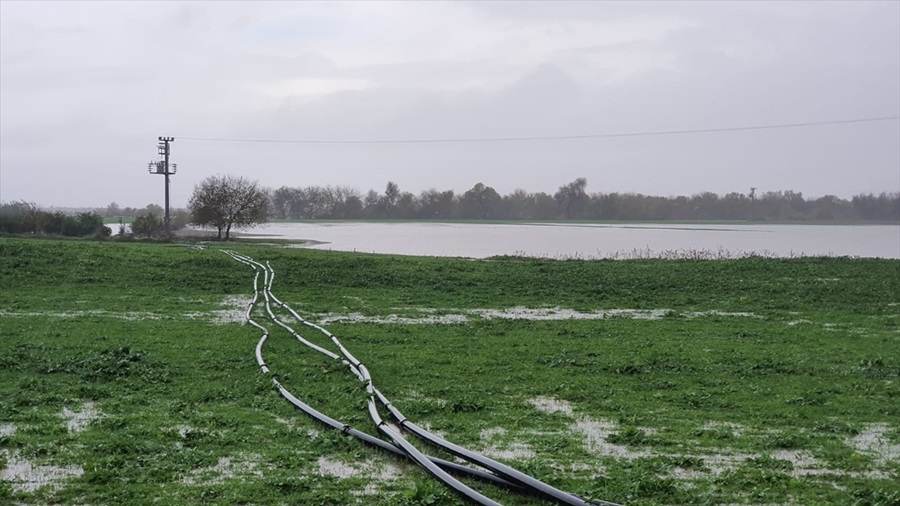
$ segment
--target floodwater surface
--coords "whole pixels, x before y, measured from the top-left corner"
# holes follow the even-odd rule
[[[498,255],[515,255],[557,258],[619,258],[669,256],[735,257],[753,253],[770,256],[836,256],[900,258],[900,225],[838,225],[638,224],[532,223],[506,223],[500,224],[417,222],[319,222],[293,223],[281,222],[251,228],[250,233],[286,239],[317,241],[315,248],[374,253],[427,256],[483,258]]]

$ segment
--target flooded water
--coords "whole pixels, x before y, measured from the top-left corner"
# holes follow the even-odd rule
[[[592,224],[546,223],[494,224],[462,223],[313,222],[309,223],[271,223],[245,232],[287,239],[317,241],[323,243],[311,247],[335,250],[410,255],[482,258],[497,255],[519,255],[558,258],[594,258],[664,256],[684,255],[693,252],[705,253],[705,257],[736,256],[752,253],[783,257],[807,255],[900,258],[900,225],[843,226],[835,225],[776,225]]]

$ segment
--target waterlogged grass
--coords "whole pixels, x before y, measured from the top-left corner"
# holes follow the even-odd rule
[[[408,417],[454,441],[497,457],[547,482],[583,496],[631,504],[898,504],[900,497],[900,261],[820,258],[701,261],[550,261],[510,258],[479,261],[381,256],[236,244],[228,246],[274,266],[274,293],[309,319],[335,318],[328,326],[371,371],[378,386]],[[415,467],[323,427],[291,407],[258,369],[252,353],[260,333],[239,318],[252,291],[253,271],[212,248],[198,251],[180,245],[0,239],[0,501],[27,504],[461,504],[460,500]],[[268,364],[287,388],[320,410],[373,434],[361,385],[342,367],[307,349],[270,323],[272,335],[264,350]],[[474,485],[503,504],[541,504],[483,484]],[[328,341],[297,324],[306,337],[324,346]],[[535,314],[562,318],[533,320]]]

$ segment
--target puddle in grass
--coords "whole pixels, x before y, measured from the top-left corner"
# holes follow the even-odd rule
[[[212,321],[217,324],[238,323],[246,323],[246,316],[247,308],[252,299],[251,297],[237,296],[230,296],[225,298],[221,304],[225,309],[212,312],[213,316]]]
[[[483,454],[491,458],[509,460],[518,460],[534,458],[536,454],[528,445],[522,442],[513,442],[507,445],[492,445],[482,450]]]
[[[23,458],[17,453],[13,453],[3,450],[0,454],[6,458],[6,467],[0,471],[0,479],[10,483],[14,492],[31,492],[43,487],[48,487],[53,490],[61,489],[65,480],[69,478],[84,475],[83,467],[73,465],[69,466],[36,465],[30,460]]]
[[[529,308],[518,306],[502,309],[483,308],[463,309],[407,308],[394,308],[406,314],[392,314],[380,316],[365,315],[359,312],[339,313],[321,313],[314,316],[320,325],[335,323],[365,323],[411,325],[448,325],[469,323],[472,319],[492,320],[497,319],[538,321],[597,320],[620,318],[639,320],[657,320],[667,316],[678,316],[688,318],[721,317],[760,318],[755,314],[747,312],[725,312],[716,310],[678,313],[667,309],[638,309],[616,308],[585,312],[557,307],[547,308]],[[82,318],[90,316],[134,321],[166,319],[176,317],[150,312],[117,312],[99,309],[95,310],[51,311],[18,311],[0,310],[0,317]],[[215,324],[246,323],[247,306],[253,298],[241,296],[227,296],[221,303],[222,309],[203,312],[183,312],[180,317],[190,319],[206,319]]]
[[[320,436],[321,432],[317,429],[312,427],[307,427],[296,420],[292,418],[288,419],[280,417],[275,417],[275,421],[283,425],[292,431],[304,431],[305,435],[310,439],[314,439]]]
[[[240,454],[234,457],[220,457],[215,465],[193,470],[182,478],[182,483],[189,485],[211,485],[223,483],[227,480],[237,479],[260,478],[264,475],[259,464],[260,456],[256,454]]]
[[[595,455],[630,460],[655,457],[695,457],[703,461],[703,466],[699,468],[675,468],[666,475],[681,480],[698,480],[720,475],[739,467],[749,460],[764,457],[790,462],[791,466],[785,473],[793,477],[820,476],[848,477],[867,479],[888,479],[892,474],[883,469],[860,472],[848,472],[828,468],[808,450],[780,450],[760,454],[738,453],[711,453],[677,454],[633,449],[628,446],[609,442],[608,438],[619,431],[619,425],[613,421],[576,415],[570,403],[549,397],[535,397],[526,401],[529,405],[542,413],[561,413],[576,420],[567,428],[569,433],[581,435],[585,451]],[[873,458],[878,466],[883,467],[896,463],[900,458],[900,445],[891,443],[885,435],[893,429],[885,424],[871,424],[855,437],[845,440],[845,444]],[[727,430],[735,438],[743,436],[747,430],[744,426],[734,423],[715,421],[702,425],[702,430]],[[481,433],[483,438],[501,433],[495,432]],[[640,429],[649,434],[656,431],[650,429]]]
[[[73,411],[65,407],[61,415],[66,421],[67,427],[70,432],[83,432],[91,422],[99,417],[99,413],[96,408],[94,402],[85,402],[78,411]]]
[[[364,489],[355,491],[353,495],[372,495],[379,492],[379,484],[395,480],[401,475],[401,470],[398,466],[388,463],[377,465],[367,462],[359,462],[351,463],[322,456],[318,459],[316,472],[321,476],[330,476],[342,479],[361,477],[371,481]]]
[[[407,393],[406,398],[415,401],[430,403],[432,403],[439,407],[444,407],[448,402],[444,399],[427,396],[417,390],[412,390]]]
[[[60,466],[54,465],[41,465],[21,456],[18,452],[10,452],[6,450],[0,450],[0,455],[6,459],[6,466],[0,472],[0,480],[8,482],[12,485],[13,490],[19,492],[31,492],[44,487],[48,487],[53,490],[59,490],[67,478],[84,475],[83,467],[75,465]],[[60,416],[64,419],[69,432],[76,433],[83,432],[91,422],[99,417],[99,413],[93,402],[85,402],[76,411],[64,408]],[[0,436],[12,437],[16,434],[18,427],[12,424],[0,425]]]
[[[710,421],[699,428],[703,431],[717,431],[721,430],[729,432],[733,438],[737,438],[741,436],[745,429],[743,425],[735,423],[728,422]]]
[[[58,318],[77,318],[90,317],[113,318],[131,321],[154,320],[160,320],[164,316],[150,312],[117,312],[97,309],[95,310],[48,311],[18,311],[0,310],[0,317],[20,318],[25,317]]]
[[[569,416],[573,416],[573,410],[570,403],[549,397],[540,396],[528,400],[528,403],[535,407],[539,411],[546,413],[562,413]]]
[[[727,312],[715,310],[695,312],[678,313],[668,309],[607,309],[585,312],[557,307],[547,308],[529,308],[518,306],[502,309],[475,308],[471,309],[444,309],[439,311],[433,308],[394,308],[405,313],[418,313],[422,316],[402,316],[395,314],[384,316],[368,316],[358,312],[344,313],[320,313],[315,317],[321,325],[338,323],[413,324],[456,324],[467,323],[474,318],[488,320],[497,319],[541,321],[584,320],[599,320],[615,318],[622,318],[640,320],[657,320],[670,315],[688,318],[718,317],[760,318],[751,312]]]
[[[0,310],[0,317],[20,318],[31,317],[69,319],[91,317],[117,319],[129,321],[139,321],[183,318],[192,319],[206,319],[215,324],[244,323],[248,305],[252,299],[244,296],[228,296],[223,299],[220,305],[222,309],[203,312],[192,311],[180,313],[165,314],[143,311],[111,311],[102,309],[55,311],[20,311]]]
[[[248,305],[252,301],[252,297],[240,296],[226,296],[219,305],[222,309],[205,312],[187,312],[182,315],[190,319],[208,319],[214,324],[221,325],[233,323],[246,323],[246,316]]]
[[[871,457],[880,465],[885,465],[900,462],[900,444],[893,444],[885,435],[893,430],[886,424],[872,424],[867,426],[856,436],[845,441],[847,445],[853,448],[860,453]]]
[[[355,312],[346,314],[328,313],[318,315],[317,320],[320,325],[327,325],[333,323],[365,323],[409,325],[416,324],[457,324],[469,322],[468,318],[462,315],[442,315],[440,316],[430,315],[419,317],[405,317],[394,314],[378,317],[372,316],[368,316]]]
[[[502,427],[483,429],[480,433],[480,437],[487,445],[481,452],[488,457],[495,458],[512,460],[521,459],[528,459],[532,458],[537,454],[526,443],[518,441],[509,442],[497,441],[503,436],[507,434],[507,430]]]

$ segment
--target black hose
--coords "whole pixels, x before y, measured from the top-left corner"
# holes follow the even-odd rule
[[[560,504],[575,506],[591,505],[606,506],[620,506],[615,503],[599,500],[588,501],[580,497],[555,488],[513,468],[436,436],[408,420],[373,384],[367,368],[345,348],[337,337],[322,327],[305,320],[286,304],[279,300],[271,291],[275,273],[268,262],[265,266],[249,257],[226,251],[233,258],[250,266],[255,270],[262,269],[264,274],[263,292],[266,310],[270,319],[283,328],[304,344],[333,359],[341,360],[365,386],[369,396],[367,405],[370,416],[380,432],[392,439],[395,446],[364,433],[360,439],[380,447],[384,445],[390,446],[392,452],[401,451],[446,485],[467,499],[480,504],[496,504],[495,502],[446,475],[442,468],[435,464],[434,458],[424,455],[411,445],[398,433],[387,425],[378,412],[376,400],[385,406],[402,427],[421,439],[441,448],[456,456],[496,473],[485,473],[479,478],[491,481],[499,480],[506,487],[530,491]],[[270,301],[285,309],[300,322],[325,334],[339,349],[343,358],[306,340],[290,327],[279,320],[271,310]],[[294,397],[273,379],[284,397],[311,416],[346,432],[347,427],[306,405]],[[254,282],[254,299],[248,308],[247,320],[266,332],[264,328],[249,319],[250,308],[257,299],[258,270]],[[261,347],[266,338],[265,333],[257,347],[257,358],[264,373],[269,371],[261,359]],[[473,471],[470,467],[460,466],[464,470]],[[331,419],[333,424],[319,417]],[[365,438],[380,442],[374,443]]]
[[[515,491],[521,491],[522,487],[489,473],[424,454],[404,440],[399,434],[389,429],[378,416],[378,429],[393,439],[394,445],[344,424],[316,410],[298,399],[273,378],[273,383],[279,391],[288,401],[308,415],[327,425],[342,431],[342,433],[353,436],[369,444],[393,453],[412,459],[431,474],[468,500],[489,506],[501,505],[473,490],[446,473],[448,471],[478,479]],[[257,282],[259,271],[254,279],[254,299],[248,306],[247,322],[264,332],[257,344],[255,352],[258,364],[262,372],[268,374],[270,370],[262,358],[262,348],[269,335],[267,329],[254,321],[250,316],[251,309],[257,298]],[[337,355],[308,342],[291,329],[277,320],[268,304],[270,295],[265,289],[262,294],[266,300],[266,309],[271,319],[309,346],[335,359],[340,359]],[[226,251],[230,256],[252,267],[256,270],[258,266],[264,269],[264,286],[270,286],[270,282],[266,282],[269,270],[251,259]],[[360,363],[363,372],[357,376],[361,379],[367,377],[368,373]],[[370,412],[374,403],[374,393],[370,393]],[[357,372],[359,367],[353,367]]]

